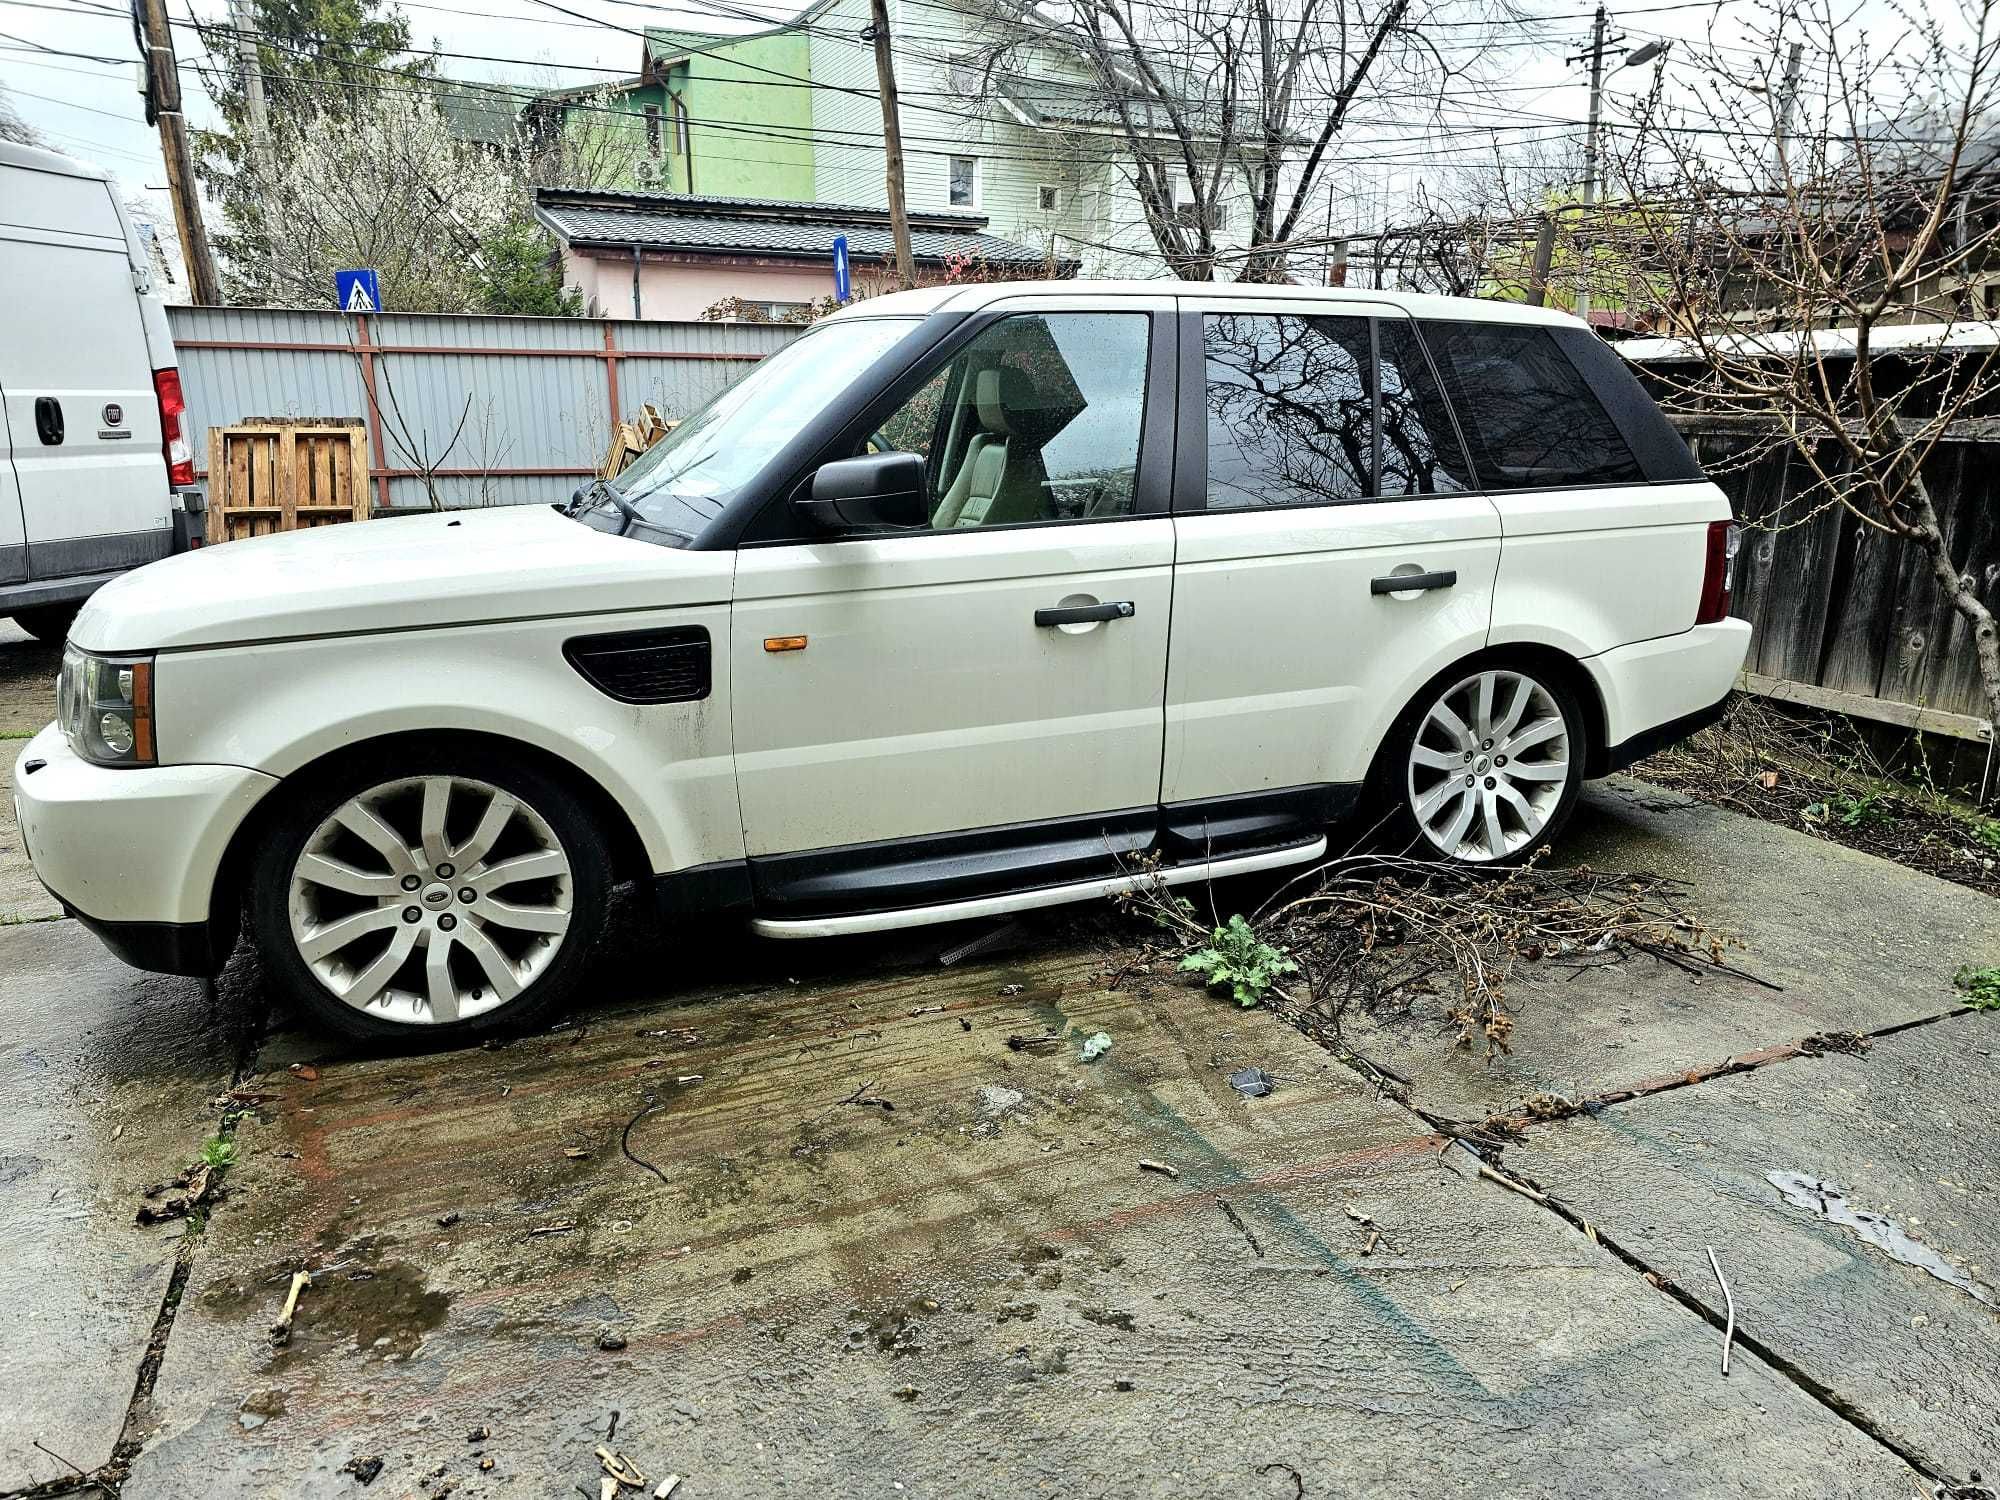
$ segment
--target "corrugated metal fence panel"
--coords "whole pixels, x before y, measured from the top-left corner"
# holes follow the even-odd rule
[[[245,309],[172,307],[168,316],[178,346],[187,340],[198,347],[181,347],[178,356],[197,464],[206,467],[208,430],[258,416],[319,416],[364,418],[367,404],[357,364],[334,329],[331,336],[303,334],[295,313]],[[201,348],[200,343],[295,344],[307,342],[337,344],[331,353],[286,349]]]
[[[748,367],[748,360],[716,358],[729,355],[761,357],[783,347],[799,336],[803,329],[785,325],[736,324],[707,322],[661,323],[618,321],[611,324],[619,349],[647,353],[674,352],[709,356],[688,360],[632,359],[621,361],[621,401],[630,417],[642,402],[651,401],[669,421],[684,418],[698,410],[710,397]]]
[[[671,419],[692,414],[761,357],[797,337],[799,329],[778,326],[541,318],[381,314],[368,319],[366,353],[374,369],[377,411],[370,411],[358,324],[346,315],[323,311],[180,307],[169,309],[198,455],[206,455],[206,430],[257,416],[358,416],[376,430],[388,481],[374,485],[377,504],[398,508],[429,504],[423,481],[393,472],[427,467],[476,473],[439,475],[437,489],[447,507],[539,502],[563,497],[602,460],[613,430],[606,342],[620,354],[692,356],[616,360],[620,416],[630,418],[649,400]]]

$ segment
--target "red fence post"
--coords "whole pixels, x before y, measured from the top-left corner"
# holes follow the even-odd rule
[[[391,501],[390,484],[378,405],[374,364],[374,347],[371,340],[368,314],[357,314],[356,320],[358,327],[357,346],[366,402],[366,418],[371,444],[373,465],[377,486],[377,510],[388,510]]]

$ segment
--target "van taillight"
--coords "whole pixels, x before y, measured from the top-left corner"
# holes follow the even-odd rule
[[[185,415],[186,405],[177,368],[155,370],[154,381],[163,437],[163,451],[169,472],[170,485],[192,486],[196,481],[192,450],[186,429]]]
[[[1696,624],[1716,623],[1727,617],[1730,609],[1735,565],[1740,547],[1740,525],[1732,520],[1711,523],[1707,531],[1706,564]]]

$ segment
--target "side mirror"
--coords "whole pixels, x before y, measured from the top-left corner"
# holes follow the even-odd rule
[[[926,526],[930,520],[924,460],[915,453],[897,452],[869,455],[825,463],[813,474],[809,492],[794,500],[795,509],[830,531],[883,527],[909,529]]]

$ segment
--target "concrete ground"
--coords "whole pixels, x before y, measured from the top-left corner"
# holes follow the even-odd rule
[[[2000,1472],[1998,1017],[1957,1009],[1949,976],[1964,961],[2000,961],[2000,904],[1868,857],[1626,783],[1592,791],[1564,857],[1686,878],[1690,907],[1746,942],[1738,961],[1782,990],[1638,963],[1518,983],[1515,1055],[1487,1068],[1422,1018],[1359,1025],[1349,1042],[1412,1081],[1411,1103],[1435,1116],[1473,1118],[1542,1090],[1632,1097],[1531,1131],[1500,1157],[1518,1192],[1295,1030],[1125,963],[1069,917],[1034,923],[1014,948],[942,967],[954,931],[849,945],[769,945],[717,932],[614,943],[594,1001],[558,1029],[501,1047],[412,1057],[368,1055],[273,1022],[254,965],[241,956],[215,988],[125,971],[67,920],[0,929],[0,1282],[10,1329],[0,1344],[0,1493],[180,1495],[598,1496],[603,1447],[682,1498],[787,1494],[1932,1496],[1979,1494]],[[237,1162],[201,1227],[134,1225],[143,1190],[185,1167],[232,1116]],[[283,1349],[269,1338],[295,1268],[314,1273]],[[1226,1077],[1253,1063],[1280,1080],[1268,1098],[1243,1098]],[[1724,1301],[1707,1250],[1729,1278],[1738,1324],[1722,1375]],[[1112,1049],[1085,1064],[1078,1043],[1102,1029]]]

